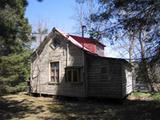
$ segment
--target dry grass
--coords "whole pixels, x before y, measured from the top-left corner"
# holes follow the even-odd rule
[[[72,100],[74,99],[67,100],[69,99],[61,100],[59,101],[52,98],[46,97],[37,97],[29,96],[24,93],[19,93],[21,94],[13,95],[9,95],[1,97],[0,98],[0,119],[3,120],[20,120],[18,119],[25,120],[159,120],[160,118],[160,102],[149,98],[148,100],[146,96],[145,95],[146,99],[145,100],[140,98],[139,96],[138,100],[134,95],[130,96],[128,100],[126,100],[122,103],[117,103],[110,101],[102,99],[98,100],[93,99],[87,100]]]

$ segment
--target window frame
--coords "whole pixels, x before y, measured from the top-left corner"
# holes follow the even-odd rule
[[[65,70],[65,82],[70,83],[81,83],[82,82],[81,79],[81,68],[83,67],[77,66],[73,66],[71,67],[66,67]],[[68,79],[68,71],[72,72],[71,73],[71,80]],[[74,77],[75,77],[74,74],[75,70],[77,75],[77,79],[75,82]]]
[[[56,84],[60,83],[60,62],[58,61],[51,61],[49,64],[49,84]],[[56,81],[52,81],[52,66],[50,66],[54,63],[58,63],[58,79]]]

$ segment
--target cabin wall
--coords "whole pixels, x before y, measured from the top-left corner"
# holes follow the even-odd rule
[[[123,88],[122,86],[123,90],[123,96],[125,96],[129,94],[133,91],[133,84],[132,75],[132,71],[131,67],[127,66],[128,65],[123,64],[122,69],[122,77],[123,85],[122,83]]]
[[[116,98],[123,98],[122,89],[122,65],[121,61],[112,59],[106,59],[95,57],[88,56],[88,93],[87,93],[89,97],[99,97]]]
[[[52,40],[49,40],[49,41],[45,46],[43,50],[39,56],[32,62],[31,83],[31,87],[32,93],[36,93],[47,94],[56,95],[84,97],[85,95],[84,83],[83,74],[83,67],[84,61],[83,63],[84,55],[84,54],[82,50],[77,47],[66,40],[62,36],[57,33],[58,34],[53,34],[50,39],[56,36],[59,36],[59,38],[58,38],[61,42],[60,41],[60,45],[58,48],[54,49],[51,47],[50,46],[52,42]],[[82,66],[81,73],[80,75],[81,81],[80,83],[69,83],[65,81],[65,68],[68,66]],[[59,62],[59,83],[50,83],[50,62]],[[53,39],[57,39],[57,37],[56,38]]]
[[[100,46],[102,45],[96,44],[96,53],[101,56],[104,56],[104,47]]]

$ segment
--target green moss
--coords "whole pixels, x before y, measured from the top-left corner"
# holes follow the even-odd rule
[[[150,98],[157,101],[160,101],[160,92],[149,93],[139,92],[133,92],[131,95],[131,97],[142,98]]]
[[[136,97],[150,97],[152,95],[150,93],[138,92],[133,92],[132,95]]]
[[[153,94],[152,93],[152,97],[155,101],[156,100],[160,101],[160,92],[158,92]]]

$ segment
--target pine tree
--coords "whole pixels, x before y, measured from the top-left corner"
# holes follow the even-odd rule
[[[156,77],[150,77],[154,74],[149,71],[151,69],[149,65],[151,60],[152,62],[154,57],[154,62],[158,62],[160,59],[159,48],[160,50],[160,26],[160,0],[98,0],[100,4],[100,8],[98,12],[90,16],[91,20],[96,23],[94,24],[100,23],[104,23],[104,25],[99,29],[99,33],[103,36],[109,36],[113,37],[109,39],[111,39],[115,38],[115,44],[117,40],[117,36],[121,39],[125,39],[125,41],[129,35],[129,42],[132,43],[137,40],[135,50],[133,44],[130,44],[130,52],[134,50],[136,53],[140,62],[139,65],[139,75],[138,73],[139,78],[149,84],[150,87],[153,92],[153,83],[158,80],[154,79]],[[93,28],[93,33],[96,32]]]
[[[14,93],[15,92],[20,91],[25,88],[25,80],[27,80],[29,73],[29,67],[28,58],[30,54],[30,42],[29,37],[31,32],[31,28],[27,20],[24,16],[25,9],[27,5],[27,1],[25,0],[1,0],[0,3],[0,94],[10,93]]]

